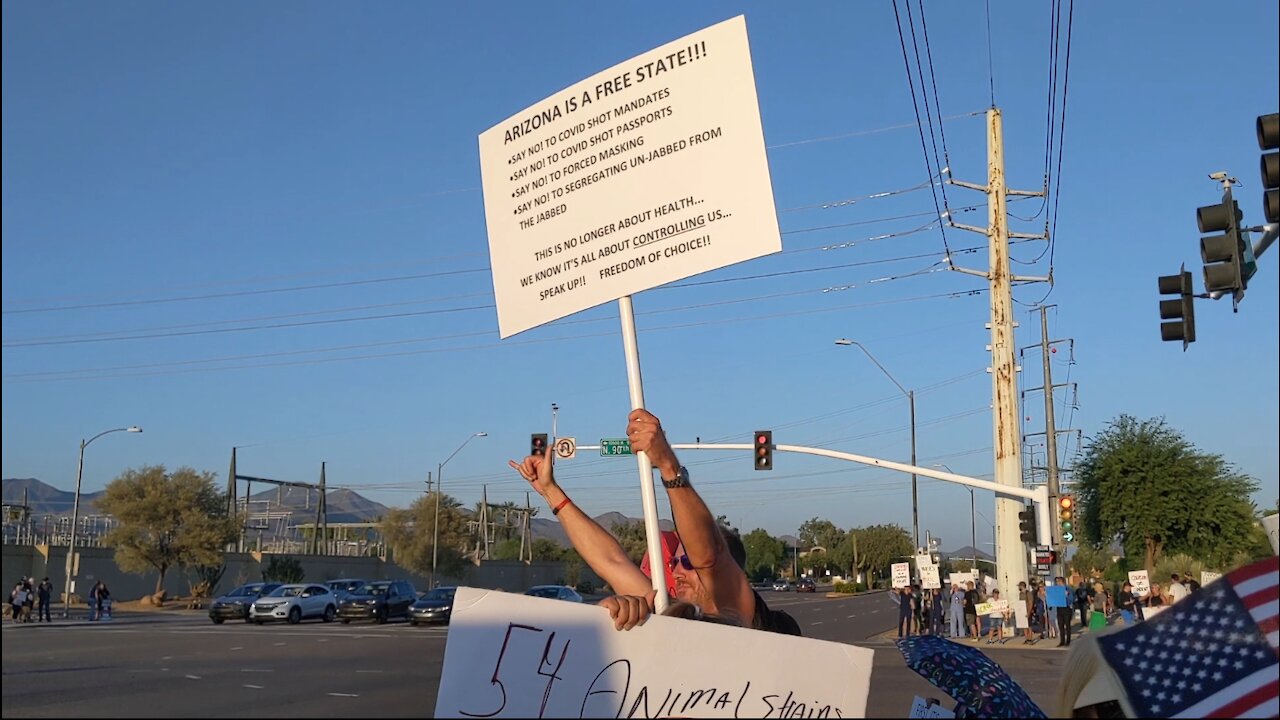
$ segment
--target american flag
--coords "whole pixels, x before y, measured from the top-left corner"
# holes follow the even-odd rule
[[[1149,621],[1127,630],[1096,638],[1100,651],[1122,684],[1133,712],[1140,717],[1192,718],[1215,717],[1280,717],[1280,652],[1277,644],[1280,627],[1277,559],[1272,558],[1235,571],[1192,594]]]

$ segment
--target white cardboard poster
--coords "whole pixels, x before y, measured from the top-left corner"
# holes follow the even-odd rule
[[[921,586],[924,589],[939,589],[941,586],[939,575],[939,567],[936,565],[920,566]]]
[[[461,587],[455,596],[435,717],[823,717],[864,717],[874,652],[867,648],[698,621],[655,616],[631,631],[616,631],[605,609],[597,606]]]
[[[479,136],[483,194],[500,334],[503,338],[611,300],[714,269],[782,250],[744,18],[740,15],[627,60],[571,86],[502,121]]]
[[[896,589],[907,587],[911,585],[910,563],[893,563],[891,569],[892,587]]]
[[[1129,582],[1132,587],[1132,592],[1139,598],[1149,594],[1151,590],[1148,571],[1144,570],[1130,571],[1128,573]]]
[[[1222,573],[1214,571],[1201,571],[1201,587],[1206,586],[1222,577]]]
[[[1025,602],[1019,602],[1013,606],[1015,621],[1015,625],[1018,630],[1029,628],[1029,617],[1027,608]]]

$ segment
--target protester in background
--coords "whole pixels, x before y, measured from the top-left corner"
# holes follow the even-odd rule
[[[1170,604],[1174,604],[1184,598],[1188,593],[1187,588],[1183,585],[1179,574],[1173,573],[1167,590],[1167,594]]]
[[[22,608],[25,603],[26,597],[25,583],[20,580],[12,591],[10,597],[11,617],[14,623],[21,622]]]
[[[45,577],[37,587],[38,611],[38,620],[42,622],[51,622],[50,608],[52,591],[52,585],[48,577]]]
[[[953,583],[951,586],[949,611],[950,615],[950,635],[954,640],[964,636],[966,626],[964,613],[965,591],[958,585]]]
[[[1054,613],[1059,640],[1058,647],[1069,646],[1071,642],[1071,625],[1072,609],[1069,604],[1068,598],[1070,589],[1065,578],[1060,576],[1055,579],[1055,587],[1046,590],[1047,605],[1053,605],[1052,613]],[[1053,592],[1055,596],[1053,603],[1048,602],[1048,592]]]
[[[977,613],[977,606],[981,601],[980,595],[976,589],[974,582],[970,581],[966,583],[966,590],[963,597],[963,608],[966,628],[971,632],[970,636],[975,642],[980,640],[981,636],[978,616]]]
[[[993,644],[997,642],[1003,643],[1003,628],[1008,615],[1008,610],[995,610],[990,614],[988,622],[989,627],[987,644]],[[1000,599],[1000,591],[997,589],[992,592],[990,599],[990,603],[997,603]]]
[[[1090,622],[1089,626],[1091,630],[1098,630],[1106,626],[1107,622],[1107,618],[1111,612],[1111,602],[1109,594],[1107,593],[1104,585],[1099,581],[1094,585],[1093,589],[1094,593],[1091,600],[1091,609]]]
[[[745,551],[735,553],[732,533],[724,533],[701,498],[690,484],[688,471],[680,465],[656,417],[644,410],[633,410],[628,417],[627,434],[634,452],[645,452],[660,475],[667,492],[680,542],[672,557],[665,560],[675,579],[675,595],[681,600],[698,606],[705,615],[732,619],[748,627],[799,636],[799,626],[787,613],[770,610],[760,595],[752,590],[744,571]],[[617,539],[573,503],[555,480],[550,445],[543,456],[527,456],[522,463],[508,462],[548,503],[572,543],[585,562],[620,595],[645,596],[652,587],[649,578],[627,556]]]
[[[1128,626],[1135,624],[1137,615],[1137,599],[1132,590],[1132,585],[1128,582],[1124,582],[1121,589],[1116,599],[1116,605],[1123,620],[1125,625]]]
[[[940,588],[935,588],[929,591],[930,599],[930,629],[932,633],[940,637],[945,636],[944,607],[944,599]]]
[[[912,630],[914,613],[913,608],[915,602],[911,587],[907,586],[896,591],[892,597],[898,605],[898,623],[897,630],[899,638],[907,637],[913,634]]]
[[[1147,607],[1162,607],[1166,606],[1170,603],[1163,590],[1162,586],[1158,584],[1152,584],[1149,593],[1143,597],[1143,604]]]
[[[1089,618],[1090,606],[1093,592],[1088,582],[1083,576],[1075,590],[1075,605],[1080,615],[1082,628],[1087,628],[1089,625]]]
[[[1047,632],[1048,619],[1047,604],[1047,594],[1044,586],[1040,586],[1036,590],[1035,598],[1033,608],[1033,612],[1036,619],[1036,627],[1032,630],[1038,633],[1038,638],[1032,642],[1045,639]]]
[[[928,634],[929,630],[928,626],[929,596],[922,589],[919,585],[913,585],[913,597],[915,610],[914,614],[916,633],[921,635]]]

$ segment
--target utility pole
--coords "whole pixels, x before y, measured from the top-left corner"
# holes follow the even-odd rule
[[[994,481],[1000,485],[1018,488],[1023,487],[1017,379],[1019,368],[1016,364],[1014,350],[1014,330],[1017,324],[1013,315],[1011,284],[1014,279],[1039,281],[1051,279],[1014,277],[1010,272],[1009,238],[1039,238],[1044,236],[1008,232],[1007,195],[1044,196],[1044,191],[1007,190],[1005,178],[1002,114],[998,108],[992,107],[987,111],[988,179],[984,186],[949,179],[951,184],[985,192],[988,203],[988,226],[984,228],[963,225],[947,218],[952,227],[984,234],[988,239],[989,265],[986,271],[961,268],[949,263],[952,270],[985,278],[989,285],[990,320],[989,318],[993,411]],[[996,558],[999,584],[1005,597],[1013,597],[1018,583],[1028,581],[1028,556],[1020,536],[1018,513],[1024,508],[1023,500],[996,494]]]
[[[1057,429],[1054,396],[1055,389],[1069,384],[1054,385],[1052,378],[1051,356],[1056,351],[1053,347],[1056,343],[1066,342],[1071,345],[1073,354],[1073,339],[1051,340],[1048,333],[1047,312],[1052,306],[1039,307],[1041,332],[1041,340],[1038,344],[1042,357],[1042,368],[1043,386],[1036,388],[1028,388],[1024,393],[1029,392],[1042,391],[1044,395],[1045,413],[1045,464],[1043,468],[1032,466],[1032,470],[1043,469],[1046,474],[1046,481],[1049,502],[1053,509],[1054,520],[1051,524],[1051,547],[1058,552],[1059,562],[1053,568],[1054,576],[1062,575],[1062,566],[1065,548],[1060,524],[1056,521],[1058,500],[1061,495],[1061,470],[1059,463],[1056,437],[1059,432],[1073,432],[1069,429],[1063,430]],[[1030,432],[1028,436],[1039,434]]]

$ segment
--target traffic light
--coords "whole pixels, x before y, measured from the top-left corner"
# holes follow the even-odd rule
[[[531,439],[530,454],[541,457],[545,454],[548,443],[548,433],[536,433],[531,435]]]
[[[1246,249],[1247,243],[1240,225],[1242,214],[1232,196],[1232,191],[1229,185],[1224,191],[1221,204],[1197,208],[1197,223],[1201,233],[1222,233],[1203,237],[1200,241],[1205,290],[1209,292],[1236,292],[1245,290],[1250,273],[1246,268]]]
[[[1160,295],[1178,295],[1178,298],[1160,300],[1159,306],[1161,321],[1161,337],[1163,341],[1182,341],[1184,352],[1188,345],[1196,340],[1195,330],[1194,301],[1191,273],[1184,270],[1177,275],[1161,276],[1157,279]]]
[[[1059,510],[1059,517],[1062,540],[1067,543],[1075,541],[1074,524],[1075,503],[1073,496],[1066,495],[1059,498],[1058,502]]]
[[[1038,539],[1036,516],[1034,508],[1029,508],[1018,513],[1020,522],[1019,525],[1021,533],[1021,540],[1026,543],[1036,544]]]
[[[772,470],[773,466],[773,453],[772,432],[768,430],[763,430],[754,432],[754,461],[755,469],[759,471],[766,470]]]
[[[1268,223],[1280,222],[1280,152],[1269,152],[1262,155],[1260,161],[1260,169],[1264,192],[1263,204],[1265,217]],[[1280,113],[1258,116],[1256,125],[1259,148],[1265,151],[1275,151],[1280,149]]]

